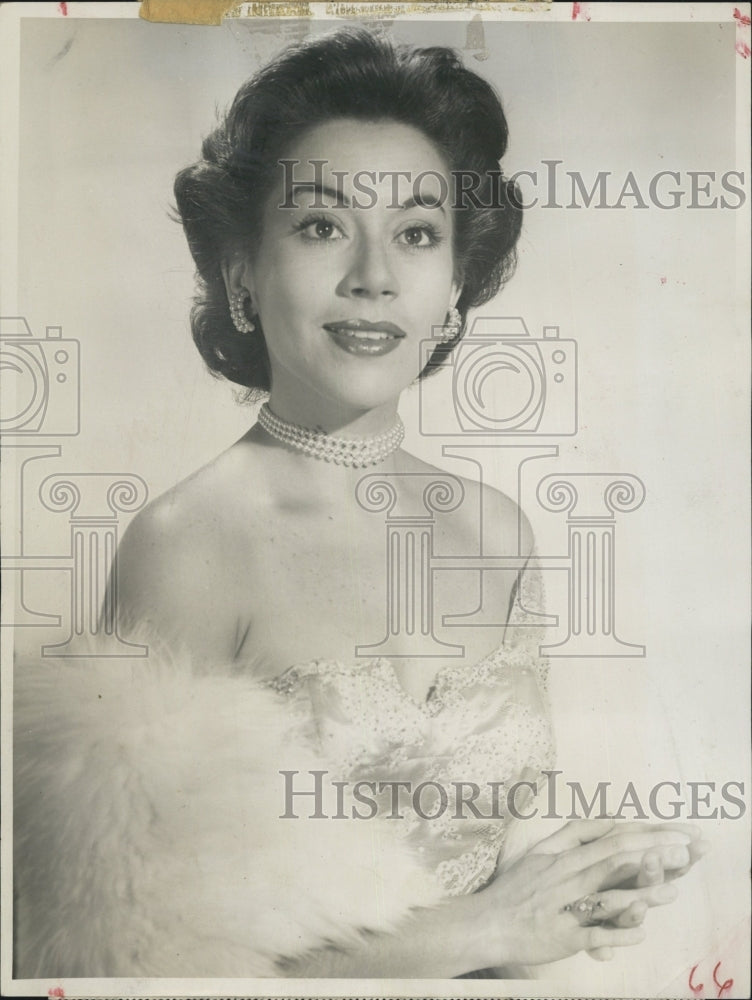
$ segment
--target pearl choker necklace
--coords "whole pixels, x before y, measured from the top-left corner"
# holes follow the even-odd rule
[[[319,430],[314,430],[285,421],[274,414],[265,402],[258,413],[258,421],[265,431],[292,449],[313,458],[345,466],[357,468],[378,464],[399,447],[404,437],[404,427],[399,415],[390,430],[378,435],[360,438],[340,438]]]

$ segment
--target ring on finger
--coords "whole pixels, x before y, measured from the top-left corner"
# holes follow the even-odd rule
[[[571,912],[582,926],[589,926],[596,925],[607,919],[603,900],[599,899],[597,895],[592,894],[588,894],[571,903],[566,904],[563,908],[563,912]]]

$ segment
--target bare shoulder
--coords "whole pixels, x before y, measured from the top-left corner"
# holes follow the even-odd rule
[[[118,549],[117,557],[122,584],[137,581],[141,583],[156,575],[169,576],[182,564],[198,558],[198,546],[204,536],[198,529],[198,523],[202,518],[201,507],[191,495],[192,491],[179,484],[152,502],[134,518],[128,528]]]
[[[232,638],[236,626],[234,610],[226,599],[227,556],[232,550],[231,519],[223,494],[226,490],[221,463],[211,463],[152,502],[133,519],[117,551],[111,584],[115,587],[119,618],[126,628],[144,628],[171,643],[178,643],[198,652],[212,652],[222,656],[232,656]]]

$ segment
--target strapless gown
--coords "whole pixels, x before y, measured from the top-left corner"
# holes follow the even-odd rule
[[[327,760],[335,762],[325,780],[346,782],[349,788],[360,781],[376,788],[382,783],[387,787],[376,797],[379,813],[400,820],[402,837],[417,848],[422,865],[433,872],[443,892],[450,896],[471,892],[485,885],[494,872],[514,817],[507,806],[524,814],[526,786],[513,787],[521,782],[541,785],[541,771],[553,766],[554,753],[547,701],[547,662],[537,654],[542,632],[536,613],[543,608],[542,587],[538,570],[527,570],[512,595],[503,644],[474,665],[447,665],[439,671],[424,703],[411,698],[400,683],[391,660],[383,658],[351,664],[319,658],[290,668],[272,682],[272,687],[287,697],[295,713]],[[392,788],[394,782],[404,782],[402,790]],[[416,800],[412,794],[425,783]]]
[[[321,947],[347,947],[365,932],[393,932],[410,910],[482,888],[492,877],[512,827],[505,794],[516,781],[535,781],[554,761],[546,701],[546,662],[540,657],[542,594],[539,574],[529,568],[522,574],[499,648],[473,665],[443,667],[423,704],[409,698],[388,658],[348,664],[317,659],[293,666],[271,682],[261,683],[239,670],[198,668],[183,656],[124,661],[100,657],[75,661],[16,664],[14,771],[15,970],[23,977],[126,976],[258,977],[280,975],[284,962]],[[289,772],[309,789],[314,771],[326,774],[326,818],[286,818],[282,774]],[[407,782],[412,793],[422,785],[421,797],[400,793],[396,810],[391,789],[375,795],[375,815],[367,822],[350,817],[351,799],[343,799],[347,820],[335,820],[337,787],[349,794],[357,782]],[[458,809],[457,784],[464,789]]]

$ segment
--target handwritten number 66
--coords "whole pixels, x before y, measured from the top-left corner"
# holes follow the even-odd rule
[[[730,979],[720,982],[717,975],[721,964],[720,961],[714,966],[712,974],[714,983],[718,990],[717,996],[718,1000],[723,996],[724,992],[729,991],[733,986],[734,980]],[[698,965],[694,965],[690,971],[688,983],[690,988],[694,994],[699,995],[704,989],[704,983],[696,984],[693,981]]]

